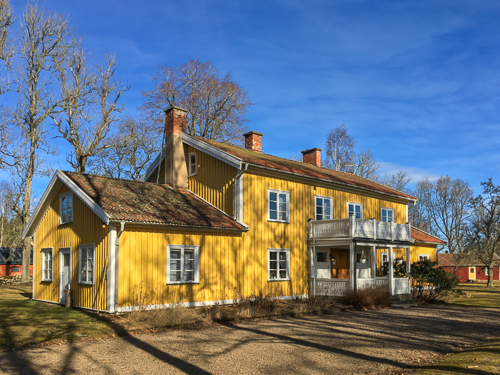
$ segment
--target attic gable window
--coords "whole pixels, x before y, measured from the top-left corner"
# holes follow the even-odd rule
[[[191,153],[190,152],[188,157],[189,163],[189,176],[193,176],[197,174],[197,154],[194,152]]]
[[[275,190],[273,189],[268,189],[268,220],[271,221],[284,222],[289,223],[289,197],[290,193],[286,191]]]
[[[73,196],[71,192],[70,192],[60,195],[60,224],[64,224],[69,223],[73,221]]]
[[[177,245],[167,245],[167,284],[182,284],[199,283],[199,246]]]

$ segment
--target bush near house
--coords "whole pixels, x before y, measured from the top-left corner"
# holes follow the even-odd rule
[[[437,295],[443,292],[450,292],[456,290],[458,286],[458,280],[456,276],[445,271],[440,267],[436,267],[436,262],[432,262],[428,260],[424,260],[424,261],[412,264],[411,267],[410,275],[412,279],[412,289],[413,297],[420,300],[424,299],[431,300],[435,299]]]

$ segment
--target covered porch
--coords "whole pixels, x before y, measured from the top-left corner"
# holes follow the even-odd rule
[[[313,295],[322,295],[339,296],[350,290],[360,289],[370,287],[382,287],[387,289],[391,295],[405,295],[411,293],[410,280],[408,276],[410,272],[410,225],[406,224],[383,223],[372,220],[355,219],[352,215],[350,219],[342,219],[318,221],[309,221],[308,242],[308,270],[309,293]]]

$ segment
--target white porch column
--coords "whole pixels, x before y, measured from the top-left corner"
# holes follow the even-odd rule
[[[351,242],[350,246],[349,255],[349,267],[350,271],[349,276],[349,282],[351,290],[355,290],[356,280],[356,270],[355,255],[356,247],[354,242]]]
[[[411,265],[411,249],[412,248],[408,247],[406,249],[406,273],[408,281],[408,290],[410,294],[411,292],[411,281],[410,277]]]
[[[373,286],[377,285],[376,284],[376,248],[375,246],[371,246],[371,252],[370,256],[371,262],[372,282]]]
[[[389,268],[389,289],[390,295],[394,295],[394,269],[393,264],[394,260],[393,251],[393,246],[389,246]]]

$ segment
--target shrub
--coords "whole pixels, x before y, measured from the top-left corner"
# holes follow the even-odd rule
[[[457,289],[458,283],[457,277],[453,274],[446,272],[442,267],[436,267],[436,263],[425,259],[424,261],[412,264],[410,273],[412,280],[412,293],[414,298],[421,299],[428,299],[430,300],[435,299],[436,295],[445,292],[451,292]]]
[[[346,292],[343,296],[338,299],[338,303],[339,302],[346,305],[351,305],[357,309],[371,309],[386,308],[391,305],[391,300],[389,292],[385,288],[375,287],[368,287],[358,290],[351,290]]]

